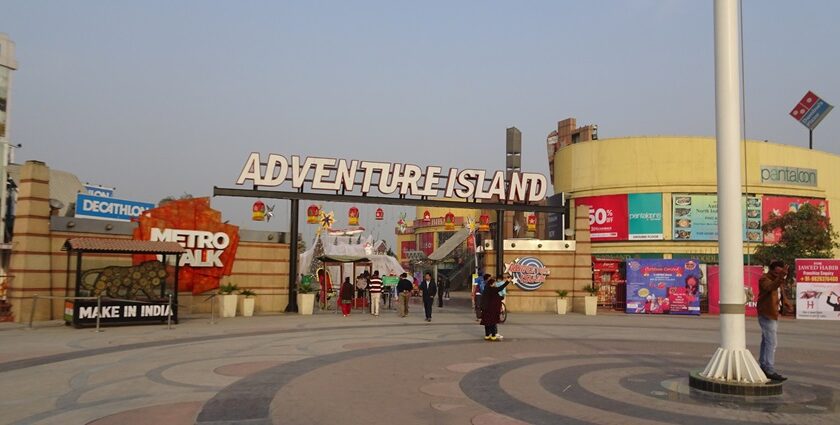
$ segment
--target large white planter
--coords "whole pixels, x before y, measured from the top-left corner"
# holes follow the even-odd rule
[[[251,297],[245,297],[243,296],[240,300],[240,304],[239,309],[242,315],[248,317],[253,316],[255,305],[255,298]]]
[[[560,315],[564,315],[567,313],[568,309],[568,300],[565,298],[558,298],[557,301],[557,313]]]
[[[219,295],[219,309],[221,317],[235,317],[237,308],[238,295],[232,294],[234,295]]]
[[[596,315],[597,311],[597,296],[585,296],[585,315]]]
[[[298,308],[299,314],[304,315],[312,315],[315,301],[315,293],[308,293],[306,294],[298,294],[297,297]]]

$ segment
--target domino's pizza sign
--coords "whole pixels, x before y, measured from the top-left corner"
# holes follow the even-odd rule
[[[519,288],[526,291],[533,291],[538,289],[544,284],[546,279],[550,272],[538,258],[534,257],[525,257],[523,258],[518,258],[506,266],[505,272],[511,274],[513,283]]]
[[[812,131],[817,126],[834,107],[829,104],[814,93],[809,90],[806,94],[789,114],[795,119]]]

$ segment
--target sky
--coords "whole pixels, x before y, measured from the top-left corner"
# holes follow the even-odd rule
[[[250,152],[401,162],[459,168],[504,169],[505,129],[514,125],[523,132],[523,170],[548,174],[545,140],[559,120],[576,116],[579,125],[598,124],[600,138],[648,135],[714,135],[713,2],[695,0],[573,1],[298,1],[0,1],[0,29],[15,42],[19,69],[13,73],[8,126],[11,142],[24,144],[16,153],[16,162],[35,159],[77,175],[84,182],[116,187],[117,198],[155,202],[168,195],[210,196],[213,186],[232,187]],[[745,131],[748,138],[799,146],[808,145],[808,131],[787,114],[809,89],[834,105],[840,102],[840,25],[840,2],[833,0],[747,0],[743,2]],[[287,230],[288,202],[276,201],[275,218],[269,223],[250,222],[251,199],[214,198],[212,203],[231,223],[255,230]],[[814,132],[815,148],[840,154],[840,112],[834,110]],[[386,238],[399,212],[415,209],[386,207],[386,222],[374,223],[363,209],[362,222]],[[349,204],[325,205],[343,219]],[[314,227],[301,224],[309,240]]]

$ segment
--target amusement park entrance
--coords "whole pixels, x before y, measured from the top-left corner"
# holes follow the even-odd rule
[[[242,186],[250,184],[251,188],[228,188],[214,187],[213,196],[277,199],[290,200],[290,260],[289,267],[290,285],[287,312],[298,312],[297,295],[299,220],[300,200],[385,205],[418,206],[490,210],[496,211],[496,224],[493,238],[496,274],[500,275],[504,270],[504,216],[506,211],[563,214],[565,206],[539,205],[546,197],[548,187],[547,178],[543,174],[496,171],[492,174],[484,170],[451,168],[447,173],[442,173],[442,167],[429,166],[424,169],[412,164],[391,163],[311,157],[303,159],[297,156],[286,157],[272,153],[263,160],[259,153],[251,153],[235,184]],[[286,183],[294,190],[277,190]]]

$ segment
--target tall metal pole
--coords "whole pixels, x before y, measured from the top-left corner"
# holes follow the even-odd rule
[[[290,247],[289,270],[289,296],[287,306],[284,312],[298,312],[297,298],[298,286],[298,243],[299,237],[298,233],[299,209],[299,199],[290,199]]]
[[[809,149],[813,149],[813,129],[809,129]]]
[[[701,375],[710,379],[730,382],[753,383],[765,383],[767,379],[745,344],[745,297],[743,287],[743,250],[741,209],[742,161],[740,146],[742,133],[741,104],[740,0],[715,0],[714,6],[715,40],[715,75],[718,207],[719,232],[720,290],[720,322],[721,344]]]
[[[504,271],[504,220],[505,210],[497,210],[497,222],[495,240],[495,245],[496,265],[495,276],[500,276]]]

